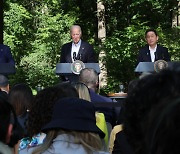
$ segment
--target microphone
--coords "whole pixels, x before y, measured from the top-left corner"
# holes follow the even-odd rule
[[[75,62],[76,58],[76,52],[73,52],[73,59]]]
[[[79,59],[81,62],[82,56],[82,54],[81,53]]]

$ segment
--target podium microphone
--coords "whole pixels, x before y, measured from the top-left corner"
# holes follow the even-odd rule
[[[76,61],[76,52],[73,52],[73,60]]]
[[[155,56],[155,61],[159,59],[158,58],[157,52],[154,52]]]

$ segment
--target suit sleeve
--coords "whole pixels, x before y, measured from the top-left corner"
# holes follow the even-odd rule
[[[65,46],[63,45],[61,49],[60,58],[60,63],[65,63],[65,54],[64,56],[65,52]]]
[[[90,63],[96,63],[97,62],[95,54],[95,52],[92,45],[89,45],[89,49],[87,62]]]
[[[142,53],[142,52],[143,51],[139,50],[137,58],[137,65],[139,62],[143,62]]]
[[[163,48],[166,49],[164,51],[164,55],[163,59],[166,61],[171,61],[170,54],[169,56],[168,49],[167,48]]]
[[[9,63],[13,65],[15,65],[15,62],[12,56],[12,54],[10,49],[7,45],[6,47],[5,53],[6,55],[7,63]]]

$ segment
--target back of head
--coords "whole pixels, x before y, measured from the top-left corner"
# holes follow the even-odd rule
[[[79,98],[84,99],[88,101],[92,101],[91,100],[88,87],[83,83],[82,82],[78,82],[74,84],[74,86],[78,92],[79,94]]]
[[[152,109],[152,110],[148,116],[148,120],[145,123],[146,127],[146,131],[144,131],[145,139],[145,141],[146,153],[153,154],[162,154],[166,153],[171,154],[169,153],[178,154],[180,153],[180,126],[180,97],[175,99],[174,98],[170,98],[162,100],[157,106],[156,108]]]
[[[51,144],[55,144],[51,141],[59,135],[63,136],[64,139],[66,135],[67,137],[66,142],[62,141],[61,143],[57,142],[56,143],[53,150],[59,152],[56,145],[63,143],[64,147],[63,150],[65,154],[65,150],[69,149],[78,150],[78,146],[77,149],[71,147],[71,144],[75,144],[80,147],[79,148],[83,147],[86,150],[92,152],[92,150],[100,150],[101,146],[101,141],[99,136],[104,137],[104,133],[96,126],[95,109],[92,103],[90,103],[87,101],[82,99],[76,98],[64,98],[56,101],[53,109],[53,113],[52,118],[49,123],[46,124],[42,129],[47,135],[45,142],[45,143],[35,150],[34,153],[41,153],[47,150],[51,145]],[[51,151],[51,147],[49,150]]]
[[[52,115],[52,111],[54,106],[54,103],[57,99],[67,97],[76,97],[78,98],[79,96],[75,88],[69,83],[61,83],[57,85],[56,86],[47,88],[40,91],[35,97],[35,99],[32,105],[32,109],[30,113],[29,112],[28,125],[28,131],[30,136],[36,135],[37,133],[41,132],[42,127],[48,122],[50,121]]]
[[[82,99],[69,97],[70,98],[63,98],[56,101],[53,109],[53,113],[51,121],[46,125],[44,126],[43,130],[45,131],[51,129],[62,129],[74,131],[91,132],[93,132],[102,135],[104,138],[104,133],[96,126],[95,109],[94,105],[88,101]]]
[[[9,101],[12,105],[14,108],[17,115],[18,116],[24,114],[27,110],[31,110],[31,107],[33,100],[34,97],[33,96],[31,88],[27,85],[23,83],[19,84],[18,84],[12,87],[9,93]]]
[[[169,70],[165,70],[157,74],[149,75],[139,80],[136,87],[129,93],[126,99],[125,108],[124,130],[130,143],[137,153],[139,154],[143,153],[142,148],[142,142],[144,135],[143,137],[142,131],[143,133],[143,128],[142,123],[147,120],[147,116],[151,109],[157,105],[161,100],[166,98],[169,97],[176,97],[180,96],[180,72],[173,71]]]
[[[93,89],[97,87],[98,81],[98,74],[94,69],[90,68],[86,68],[82,70],[81,71],[79,77],[79,81],[83,83],[89,87],[87,88],[93,88]]]
[[[9,84],[9,82],[6,76],[0,74],[0,88],[3,88],[8,86]]]

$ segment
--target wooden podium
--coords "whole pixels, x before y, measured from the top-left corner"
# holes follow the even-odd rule
[[[56,66],[56,74],[61,76],[65,78],[65,79],[70,81],[71,82],[78,82],[79,79],[79,75],[73,73],[71,69],[71,64],[73,63],[57,63]],[[85,64],[85,68],[91,68],[95,70],[96,70],[96,71],[99,75],[100,71],[99,63],[83,63]]]

